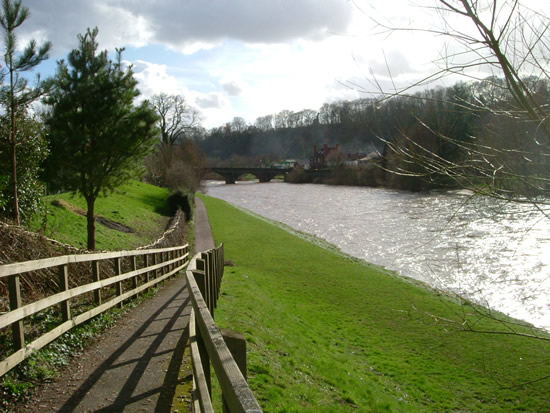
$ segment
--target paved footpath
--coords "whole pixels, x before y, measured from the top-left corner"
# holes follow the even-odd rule
[[[147,300],[129,312],[112,328],[107,331],[90,349],[75,358],[56,380],[43,386],[26,406],[20,409],[24,412],[174,412],[171,406],[177,384],[192,380],[191,368],[184,360],[184,352],[188,339],[188,327],[190,304],[184,276],[179,277],[164,284],[154,298]],[[206,209],[201,200],[196,198],[195,224],[196,252],[215,247]]]

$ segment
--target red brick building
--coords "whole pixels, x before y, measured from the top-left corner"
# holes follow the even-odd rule
[[[310,159],[310,169],[322,169],[327,167],[327,158],[329,154],[336,152],[340,152],[338,143],[335,147],[330,147],[325,143],[322,148],[318,150],[316,144],[314,147],[313,155]]]

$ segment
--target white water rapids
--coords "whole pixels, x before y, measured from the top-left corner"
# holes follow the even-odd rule
[[[485,197],[472,197],[462,192],[420,194],[376,188],[332,186],[307,184],[300,185],[275,182],[265,184],[240,182],[230,186],[219,182],[208,182],[206,194],[219,198],[296,229],[319,237],[340,248],[343,252],[425,282],[437,288],[452,291],[475,300],[487,306],[546,329],[550,329],[550,219],[531,204],[508,203]]]

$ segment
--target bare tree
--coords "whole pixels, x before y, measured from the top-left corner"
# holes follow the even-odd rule
[[[234,117],[231,123],[231,131],[234,132],[242,132],[246,130],[248,126],[246,121],[244,118],[240,117]]]
[[[274,116],[272,115],[265,115],[267,116],[258,117],[255,122],[254,126],[261,130],[261,131],[265,131],[272,130],[274,126],[273,125]]]
[[[289,128],[289,122],[291,115],[292,117],[292,112],[288,110],[283,110],[281,111],[275,115],[275,129]]]
[[[309,109],[305,109],[299,113],[301,113],[301,126],[308,126],[314,123],[315,120],[318,119],[318,112],[314,110]]]
[[[160,119],[158,124],[161,134],[161,139],[162,143],[174,145],[178,142],[182,142],[185,138],[191,135],[194,129],[200,125],[200,115],[198,111],[187,103],[184,97],[179,95],[170,95],[162,93],[153,96],[152,100],[152,104]]]
[[[173,191],[182,190],[186,190],[193,193],[200,188],[202,173],[202,169],[206,163],[204,155],[196,144],[191,139],[186,139],[180,143],[173,145],[161,143],[145,160],[145,165],[147,169],[146,180],[153,184],[166,187]]]
[[[495,127],[479,130],[467,140],[459,141],[419,119],[418,124],[424,129],[424,133],[461,148],[467,156],[457,160],[444,159],[429,146],[425,146],[404,131],[397,140],[384,137],[389,152],[415,168],[387,168],[396,174],[425,177],[437,173],[453,179],[456,184],[488,195],[517,200],[517,195],[533,197],[550,193],[550,101],[548,97],[550,46],[550,19],[543,11],[543,2],[537,4],[538,10],[524,4],[519,0],[435,0],[431,10],[440,17],[440,28],[398,28],[376,23],[385,31],[420,31],[448,38],[452,43],[444,50],[454,50],[443,54],[438,61],[440,69],[419,81],[388,93],[382,89],[383,100],[399,96],[415,97],[411,92],[413,88],[450,75],[460,75],[471,81],[484,82],[488,93],[480,93],[472,100],[445,100],[444,104],[452,104],[457,110],[468,111],[484,117]],[[366,90],[356,83],[351,83],[355,87]],[[496,104],[491,97],[497,96]],[[379,86],[375,78],[372,83]]]

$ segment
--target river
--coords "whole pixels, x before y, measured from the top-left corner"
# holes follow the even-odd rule
[[[319,237],[338,247],[345,253],[427,283],[432,286],[459,294],[487,306],[546,329],[550,330],[550,218],[546,217],[531,204],[509,203],[486,197],[473,197],[466,191],[423,193],[412,193],[378,188],[333,186],[306,184],[239,182],[234,186],[212,181],[206,184],[207,194],[222,199],[270,219],[281,222],[293,228]]]

